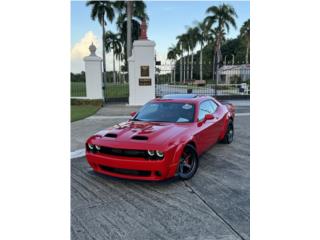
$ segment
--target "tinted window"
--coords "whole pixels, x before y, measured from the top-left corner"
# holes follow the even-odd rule
[[[203,120],[206,114],[210,114],[214,113],[217,107],[212,101],[208,100],[209,101],[202,102],[200,105],[199,113],[198,118],[198,120]]]
[[[211,103],[213,110],[213,114],[215,112],[217,108],[217,104],[214,102],[210,100],[209,99],[210,105]]]
[[[139,112],[133,120],[136,121],[143,121],[166,122],[175,122],[173,123],[194,122],[194,104],[187,103],[165,102],[153,102],[145,105]]]

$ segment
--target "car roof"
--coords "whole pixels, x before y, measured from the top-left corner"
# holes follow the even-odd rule
[[[170,95],[166,95],[161,98],[157,98],[151,101],[154,102],[180,102],[197,103],[206,99],[213,99],[209,96],[199,96],[195,94],[168,94]]]

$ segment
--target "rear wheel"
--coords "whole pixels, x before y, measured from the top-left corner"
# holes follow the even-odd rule
[[[180,161],[178,170],[178,174],[179,178],[183,180],[187,180],[193,177],[197,170],[198,166],[198,158],[197,153],[195,149],[192,145],[187,145],[184,150],[180,158]]]
[[[222,142],[226,144],[230,144],[233,140],[234,134],[234,129],[233,122],[230,120],[228,124],[228,127],[224,137],[222,141]]]

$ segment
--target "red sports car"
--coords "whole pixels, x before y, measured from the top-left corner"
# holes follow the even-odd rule
[[[177,176],[184,180],[189,179],[194,176],[198,168],[199,156],[212,146],[216,142],[220,141],[228,144],[232,142],[234,131],[234,122],[235,110],[232,104],[222,104],[214,98],[206,96],[198,96],[191,94],[178,94],[176,95],[167,95],[160,99],[154,99],[146,104],[137,112],[131,114],[132,118],[125,122],[116,125],[105,130],[99,132],[88,139],[86,143],[86,157],[88,162],[94,171],[112,176],[130,179],[149,180],[162,180]]]

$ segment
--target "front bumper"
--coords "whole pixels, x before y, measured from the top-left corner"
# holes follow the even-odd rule
[[[179,157],[176,156],[174,149],[170,149],[172,150],[166,152],[164,159],[160,160],[144,160],[146,159],[111,155],[99,153],[86,152],[86,158],[91,167],[97,172],[111,176],[116,177],[129,179],[146,180],[154,180],[152,181],[168,179],[175,175],[179,161]]]

